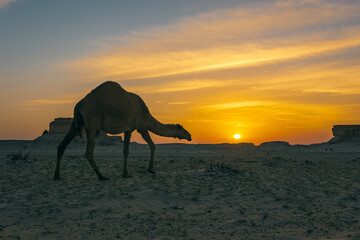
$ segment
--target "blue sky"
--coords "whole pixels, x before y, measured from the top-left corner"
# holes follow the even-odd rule
[[[17,0],[4,5],[0,9],[0,21],[1,43],[0,47],[1,61],[1,71],[15,73],[19,65],[30,70],[47,64],[61,62],[88,54],[98,49],[106,38],[130,34],[133,30],[140,30],[160,25],[168,24],[186,16],[191,16],[203,11],[208,11],[222,7],[230,7],[235,5],[233,1],[214,1],[210,0],[204,1],[167,1],[163,0],[151,1],[130,1],[108,0],[104,1],[84,0],[77,1],[69,0],[56,1],[40,0]]]

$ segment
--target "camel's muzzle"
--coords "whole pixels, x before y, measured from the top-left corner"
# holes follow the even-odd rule
[[[186,138],[186,140],[191,141],[192,139],[190,133]]]

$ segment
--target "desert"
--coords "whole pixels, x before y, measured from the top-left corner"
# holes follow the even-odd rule
[[[158,144],[155,158],[156,174],[149,174],[147,170],[150,150],[147,145],[131,142],[128,168],[133,178],[122,178],[122,141],[110,141],[97,144],[94,153],[99,168],[110,181],[99,181],[84,155],[85,143],[74,141],[66,151],[62,164],[62,181],[52,181],[56,162],[56,142],[36,140],[38,141],[0,141],[0,181],[1,191],[0,214],[0,239],[7,239],[360,239],[359,223],[360,219],[359,197],[360,155],[358,144],[351,142],[326,143],[309,145],[291,145],[275,142],[257,146],[248,143],[232,144]],[[15,159],[18,153],[29,156],[25,159]]]

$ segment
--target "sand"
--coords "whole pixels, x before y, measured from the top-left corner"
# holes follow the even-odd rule
[[[157,175],[152,175],[146,171],[150,152],[147,145],[130,144],[129,170],[133,177],[129,179],[122,179],[122,146],[118,143],[108,146],[96,146],[95,157],[98,166],[103,175],[111,179],[107,181],[99,181],[91,167],[84,157],[84,146],[74,145],[65,153],[61,167],[61,181],[52,181],[56,159],[56,145],[19,141],[0,141],[0,239],[360,239],[360,149],[355,145],[331,145],[332,151],[328,145],[300,146],[281,149],[262,150],[259,148],[249,149],[236,145],[225,144],[221,145],[157,145],[155,160]],[[30,158],[26,160],[11,160],[10,154],[19,150],[26,151],[31,150]]]

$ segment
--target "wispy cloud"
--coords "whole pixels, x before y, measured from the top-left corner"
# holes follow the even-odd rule
[[[65,104],[70,103],[75,103],[76,100],[72,99],[57,100],[51,99],[36,99],[34,100],[30,100],[25,102],[19,105],[26,106],[32,106],[49,105]]]
[[[266,101],[242,101],[238,102],[232,102],[217,104],[209,105],[205,106],[205,108],[216,109],[220,110],[223,109],[227,109],[240,108],[247,107],[264,106],[268,106],[272,105],[277,104],[276,102]]]
[[[168,104],[173,105],[177,105],[188,104],[191,102],[169,102]]]
[[[0,9],[5,7],[12,2],[18,1],[16,0],[0,0]]]
[[[220,80],[202,79],[193,79],[189,80],[173,80],[168,82],[162,83],[154,83],[149,86],[131,87],[127,88],[131,91],[134,91],[140,93],[159,93],[174,92],[194,90],[198,89],[211,88],[225,86],[231,84],[230,80],[226,82]]]
[[[149,29],[145,31],[133,32],[127,36],[119,37],[119,47],[112,39],[111,44],[104,53],[71,62],[67,65],[79,71],[88,72],[97,77],[116,76],[121,79],[125,79],[163,76],[230,68],[239,68],[316,55],[324,54],[337,50],[360,45],[360,27],[358,22],[359,18],[360,2],[350,2],[346,4],[317,0],[319,1],[278,1],[264,4],[252,8],[224,9],[181,20],[176,24]]]

